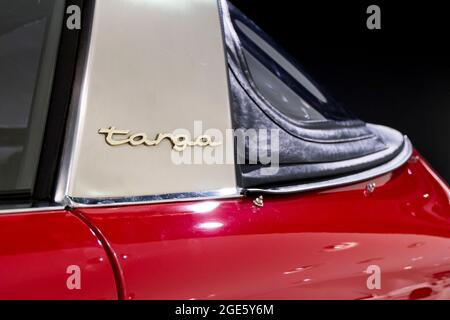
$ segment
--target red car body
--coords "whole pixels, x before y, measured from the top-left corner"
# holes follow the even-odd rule
[[[252,197],[230,200],[157,204],[20,214],[0,216],[0,266],[0,298],[5,299],[298,299],[383,299],[449,298],[450,276],[450,220],[448,187],[416,152],[409,162],[393,172],[372,180],[378,185],[372,194],[366,191],[367,182],[326,190],[295,195],[266,197],[264,208],[254,207]],[[66,290],[66,265],[82,266],[82,290]],[[367,266],[378,264],[383,271],[381,289],[371,290],[367,288]]]
[[[74,6],[84,2],[82,31],[64,27],[64,1],[46,1],[48,16],[41,16],[41,1],[27,2],[27,11],[14,1],[2,3],[0,12],[14,12],[12,22],[0,25],[0,48],[9,48],[0,66],[18,77],[11,79],[0,71],[0,82],[10,87],[0,93],[9,98],[0,111],[0,299],[99,299],[104,300],[169,299],[450,299],[450,192],[447,183],[436,174],[403,135],[394,130],[352,119],[327,97],[246,18],[226,9],[227,1],[96,1],[75,1]],[[204,134],[203,128],[222,133],[239,129],[268,130],[285,136],[280,176],[265,181],[264,162],[238,163],[241,154],[232,134],[229,141]],[[195,163],[198,159],[224,145],[229,162]],[[246,151],[276,151],[267,135]],[[175,163],[182,153],[197,148],[193,163]],[[28,43],[46,30],[54,30],[32,46]],[[35,57],[34,73],[31,67],[15,68],[30,61],[29,56]],[[381,270],[376,287],[372,282],[375,269]],[[170,132],[187,126],[180,136]],[[266,89],[262,94],[253,80]],[[302,87],[303,97],[294,89]],[[247,60],[254,63],[248,70]],[[266,58],[272,63],[260,64]],[[245,39],[247,47],[239,45]]]

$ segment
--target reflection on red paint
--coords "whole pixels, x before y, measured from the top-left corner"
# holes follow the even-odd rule
[[[105,235],[117,257],[126,254],[128,259],[119,259],[125,286],[123,296],[132,296],[138,299],[381,299],[443,298],[448,295],[450,260],[445,260],[450,254],[450,217],[448,188],[426,165],[416,152],[411,161],[393,172],[366,182],[338,188],[285,196],[264,196],[264,206],[256,211],[252,202],[253,197],[210,202],[171,203],[113,208],[79,209]],[[381,271],[381,289],[369,290],[366,285],[368,275],[364,272],[370,265],[378,265]],[[367,184],[376,183],[376,190],[369,198],[363,194]],[[421,288],[432,288],[432,292],[426,291]]]

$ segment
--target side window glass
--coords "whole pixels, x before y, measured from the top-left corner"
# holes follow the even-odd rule
[[[64,1],[54,0],[2,0],[0,4],[0,195],[11,194],[31,193],[39,161],[53,78],[64,14]]]

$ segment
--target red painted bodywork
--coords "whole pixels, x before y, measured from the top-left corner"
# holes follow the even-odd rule
[[[366,182],[344,187],[287,196],[264,196],[264,208],[255,207],[252,202],[257,195],[229,200],[186,202],[103,208],[87,208],[58,212],[0,215],[0,299],[280,299],[391,299],[450,298],[450,199],[448,186],[433,172],[417,152],[408,163],[393,172]],[[79,264],[82,274],[82,290],[68,290],[66,267]],[[366,270],[372,264],[381,268],[381,289],[368,290]],[[368,193],[365,188],[370,181],[378,185],[373,193]]]
[[[92,230],[85,225],[81,220],[66,210],[57,212],[47,212],[23,214],[0,215],[0,300],[7,299],[117,299],[117,289],[113,271],[105,250]],[[81,284],[80,290],[69,290],[67,286],[67,280],[72,273],[67,274],[67,267],[73,265],[80,266]]]
[[[450,298],[450,218],[448,186],[434,174],[424,161],[416,154],[408,163],[391,173],[372,180],[378,186],[370,195],[366,190],[367,182],[328,190],[285,196],[265,196],[264,207],[258,208],[252,204],[253,197],[231,200],[159,204],[112,208],[78,209],[76,213],[96,225],[108,240],[120,266],[118,278],[123,284],[122,297],[129,299],[309,299],[422,298]],[[370,290],[367,286],[368,274],[364,272],[371,264],[381,267],[381,289]]]

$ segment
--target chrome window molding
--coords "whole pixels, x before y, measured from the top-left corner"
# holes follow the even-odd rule
[[[172,202],[178,202],[199,201],[223,199],[230,199],[242,197],[242,189],[238,188],[229,188],[225,189],[200,192],[191,192],[167,194],[117,198],[77,198],[66,196],[65,201],[66,205],[71,208],[88,207],[99,207],[122,206],[135,205],[152,204]]]
[[[54,199],[56,203],[66,203],[65,199],[67,190],[68,183],[71,172],[71,160],[74,155],[75,138],[80,130],[77,126],[80,115],[80,108],[77,107],[82,103],[83,98],[82,94],[84,85],[85,87],[89,76],[87,72],[87,62],[89,47],[91,40],[93,18],[97,2],[96,0],[92,0],[92,4],[87,15],[88,22],[83,27],[83,31],[80,39],[79,52],[77,60],[73,87],[71,100],[67,120],[63,150],[61,158]]]
[[[253,193],[277,195],[291,194],[323,189],[347,185],[367,180],[386,174],[402,166],[412,156],[413,148],[410,141],[406,135],[403,149],[395,158],[384,164],[368,170],[354,174],[338,178],[315,182],[291,186],[272,188],[248,188],[250,189],[232,188],[212,191],[179,193],[133,197],[113,198],[78,198],[66,197],[64,202],[67,206],[72,208],[85,207],[104,207],[151,204],[174,202],[201,201],[207,200],[240,198],[249,193]]]
[[[351,184],[371,179],[388,173],[402,166],[411,156],[413,151],[413,147],[407,136],[405,136],[403,149],[401,151],[397,156],[388,162],[374,168],[368,170],[345,176],[337,178],[314,182],[290,186],[271,188],[251,188],[244,190],[249,193],[278,194],[291,194],[334,187],[336,187]]]
[[[58,211],[62,211],[66,208],[65,207],[61,205],[57,205],[53,206],[39,207],[17,208],[5,209],[0,209],[0,215],[17,214],[19,214],[24,213],[22,214],[30,213],[49,212]]]

